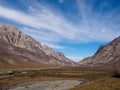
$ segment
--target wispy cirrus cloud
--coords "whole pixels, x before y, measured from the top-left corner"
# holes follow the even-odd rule
[[[50,47],[50,48],[59,49],[66,49],[67,47],[56,44],[53,43],[43,42],[43,45],[46,45]]]
[[[55,44],[53,43],[55,43],[62,40],[64,38],[70,38],[70,39],[74,38],[74,34],[73,36],[69,31],[71,27],[71,26],[69,27],[69,23],[67,21],[63,21],[66,20],[61,17],[63,16],[57,16],[53,13],[51,12],[47,9],[42,7],[41,12],[39,13],[38,14],[35,9],[31,7],[32,8],[28,7],[31,9],[37,13],[35,13],[33,12],[29,15],[23,12],[18,11],[13,9],[9,9],[4,7],[0,7],[0,11],[3,13],[0,13],[0,17],[2,17],[6,19],[11,20],[14,22],[24,25],[27,27],[31,27],[36,29],[32,30],[28,28],[22,28],[23,32],[25,32],[33,37],[37,40],[46,44],[50,43],[48,44],[53,48],[59,48],[59,50],[62,46],[61,47]],[[68,26],[69,28],[67,28]]]
[[[47,43],[53,47],[54,48],[63,48],[63,46],[60,47],[57,43],[61,42],[65,40],[70,41],[68,42],[82,43],[95,41],[99,41],[104,42],[109,41],[116,37],[120,35],[120,30],[118,30],[119,26],[118,22],[120,19],[120,17],[119,16],[115,16],[116,14],[117,9],[116,9],[111,12],[107,12],[110,14],[103,14],[103,16],[101,16],[101,12],[99,13],[93,12],[93,4],[86,3],[85,0],[76,0],[77,5],[80,13],[80,17],[79,18],[78,16],[78,21],[81,16],[82,17],[78,23],[78,24],[75,23],[70,20],[66,19],[66,16],[58,10],[53,8],[52,7],[40,4],[33,5],[29,5],[28,8],[28,12],[18,10],[11,8],[6,7],[4,6],[0,6],[0,17],[5,19],[10,20],[14,22],[22,25],[27,28],[21,28],[22,31],[32,36],[37,40],[46,44]],[[30,29],[30,28],[34,28],[35,29]],[[117,24],[113,23],[116,22]]]
[[[102,3],[100,3],[99,0],[96,4],[96,2],[97,0],[90,0],[92,1],[86,0],[76,0],[77,8],[78,6],[79,13],[82,18],[82,22],[81,20],[84,29],[89,31],[85,32],[89,34],[86,34],[92,39],[90,40],[97,41],[101,41],[106,42],[104,41],[109,41],[120,35],[120,29],[119,31],[120,26],[119,22],[120,18],[119,13],[120,13],[119,8],[120,10],[120,7],[117,7],[111,8],[111,3],[106,1],[102,1]],[[99,6],[95,7],[97,6],[95,5],[99,2]]]
[[[63,0],[58,0],[59,3],[63,3],[65,1]]]
[[[100,44],[105,44],[105,43],[110,41],[116,37],[120,35],[120,23],[119,25],[120,17],[120,5],[116,3],[120,2],[119,0],[115,1],[115,0],[67,0],[58,0],[54,2],[54,0],[15,0],[12,2],[9,0],[0,0],[0,20],[1,22],[5,22],[10,24],[14,24],[23,32],[31,36],[35,39],[43,44],[45,44],[52,48],[53,48],[62,52],[67,56],[72,59],[77,61],[78,60],[83,59],[84,57],[92,55],[96,50]]]
[[[61,40],[61,38],[60,40],[59,35],[55,34],[57,33],[41,30],[40,32],[38,29],[33,29],[26,27],[21,27],[20,30],[28,35],[32,36],[32,37],[41,43],[47,45],[52,48],[59,49],[64,49],[67,47],[56,44]]]
[[[5,18],[9,20],[11,20],[17,23],[18,23],[28,26],[39,29],[44,29],[42,30],[46,29],[50,31],[54,32],[64,37],[69,39],[73,39],[75,38],[75,34],[73,34],[77,32],[77,28],[74,28],[76,27],[72,24],[73,23],[68,21],[61,15],[55,15],[57,14],[44,7],[43,6],[41,10],[41,7],[40,10],[41,11],[37,10],[38,12],[36,13],[32,12],[34,13],[29,13],[29,14],[22,12],[12,9],[9,9],[4,7],[0,7],[0,12],[1,10],[0,17],[1,17]],[[39,11],[41,13],[38,13]],[[71,32],[72,30],[72,34]]]
[[[85,56],[75,55],[73,56],[66,56],[69,58],[75,61],[75,62],[79,62],[81,60],[85,58]]]
[[[60,40],[59,35],[55,34],[57,33],[51,32],[46,30],[46,31],[38,29],[32,29],[28,27],[21,27],[20,30],[25,33],[31,36],[31,34],[33,38],[34,37],[37,41],[42,42],[56,43],[58,43],[61,39]]]

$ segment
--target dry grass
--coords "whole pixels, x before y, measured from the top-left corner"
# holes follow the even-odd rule
[[[35,70],[15,70],[13,76],[13,77],[8,78],[0,79],[0,89],[5,87],[8,88],[6,87],[10,88],[9,87],[18,85],[24,83],[37,82],[47,80],[47,81],[50,80],[66,80],[64,79],[70,80],[68,79],[72,80],[70,79],[74,80],[87,81],[91,81],[96,80],[100,78],[102,78],[109,75],[108,73],[101,71],[90,70],[86,70],[74,68],[54,68],[56,69],[50,68],[52,69],[43,69],[37,70],[39,69]],[[26,71],[28,73],[25,73]],[[8,74],[3,74],[6,75]],[[22,73],[23,71],[24,73]],[[2,76],[1,74],[0,76]]]
[[[105,78],[99,79],[97,80],[84,85],[76,87],[72,89],[69,90],[120,90],[120,78],[106,77]]]

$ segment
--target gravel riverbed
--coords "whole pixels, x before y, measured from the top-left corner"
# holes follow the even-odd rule
[[[75,87],[75,86],[83,84],[83,82],[82,81],[72,80],[57,80],[53,81],[43,81],[29,85],[24,85],[15,87],[11,89],[8,90],[69,90],[71,88]]]

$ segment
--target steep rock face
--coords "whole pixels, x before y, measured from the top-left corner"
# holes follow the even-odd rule
[[[45,45],[40,45],[42,44],[36,41],[31,37],[27,35],[26,35],[20,31],[16,28],[10,25],[8,25],[0,24],[0,64],[2,65],[3,63],[10,64],[18,64],[23,63],[27,62],[26,63],[30,62],[34,63],[38,63],[51,64],[59,66],[65,66],[74,65],[74,62],[69,59],[63,55],[63,54],[52,50],[52,49]],[[16,60],[14,59],[11,57],[15,57],[16,59]],[[18,62],[17,60],[18,58],[19,60]]]
[[[113,40],[113,41],[109,43],[105,46],[100,46],[100,47],[96,53],[94,53],[96,54],[91,57],[86,58],[79,62],[78,64],[80,65],[91,66],[97,66],[106,65],[110,64],[108,65],[112,64],[111,65],[115,63],[116,65],[119,64],[120,66],[120,37],[117,38]]]
[[[52,50],[52,49],[45,45],[42,45],[43,52],[49,56],[52,56],[59,59],[61,62],[64,62],[64,60],[68,63],[73,63],[73,61],[71,61],[67,58],[65,58],[65,55],[60,52],[56,52]]]
[[[31,37],[24,34],[16,28],[10,25],[6,25],[0,24],[0,39],[4,40],[5,42],[17,47],[24,48],[30,51],[36,52],[34,51],[36,51],[35,48],[40,48],[38,49],[42,48],[40,44],[40,43],[37,42],[32,38]]]

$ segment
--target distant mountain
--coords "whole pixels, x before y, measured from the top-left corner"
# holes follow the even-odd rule
[[[41,64],[60,66],[70,66],[75,64],[75,63],[63,55],[62,53],[54,51],[52,49],[45,45],[40,45],[42,44],[36,41],[36,40],[29,36],[24,34],[23,32],[19,31],[16,27],[9,25],[0,24],[0,66],[9,65],[20,65],[25,64],[25,65],[29,64],[33,65],[31,64],[36,64],[41,65]]]
[[[79,66],[92,66],[90,67],[97,66],[103,66],[103,68],[106,67],[114,67],[112,68],[116,67],[120,67],[120,37],[119,37],[115,39],[109,43],[105,46],[100,46],[96,53],[92,57],[88,57],[79,62],[78,63]]]

